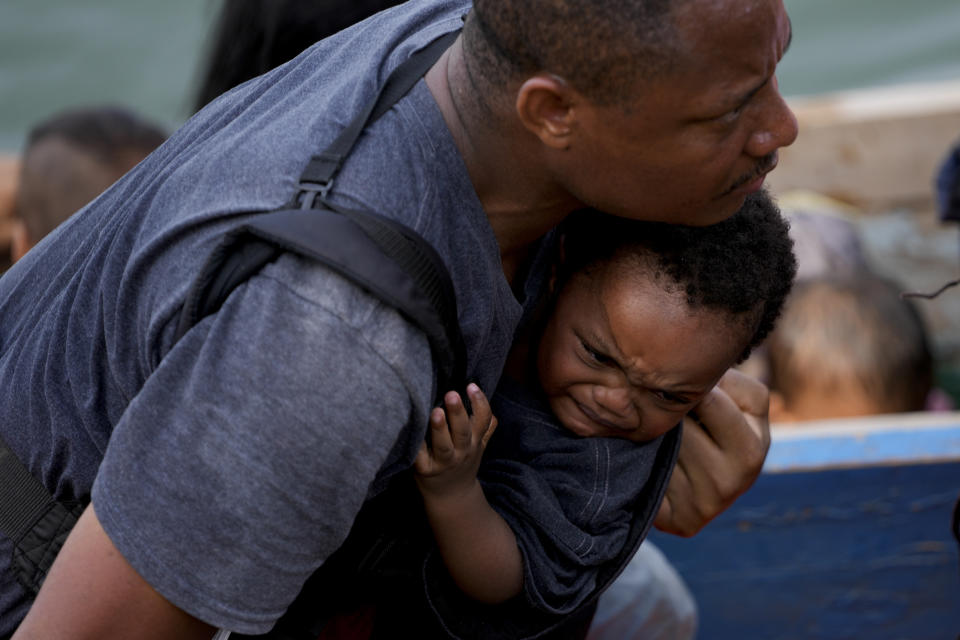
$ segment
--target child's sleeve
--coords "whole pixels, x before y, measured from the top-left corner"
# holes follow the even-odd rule
[[[598,439],[579,439],[578,444],[587,445],[578,453],[568,451],[573,464],[563,464],[562,455],[537,456],[542,465],[534,466],[506,458],[486,460],[479,476],[491,506],[501,515],[515,533],[524,564],[524,594],[530,605],[549,613],[568,614],[581,605],[598,588],[597,573],[602,566],[616,558],[627,541],[631,522],[631,515],[620,496],[609,495],[617,490],[606,477],[609,470],[609,453]]]

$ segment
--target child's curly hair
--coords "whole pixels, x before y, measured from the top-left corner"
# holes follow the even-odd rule
[[[770,333],[794,282],[797,266],[792,249],[793,243],[788,234],[789,225],[767,192],[761,191],[749,196],[740,210],[725,221],[709,226],[696,227],[630,220],[586,210],[572,214],[562,227],[564,256],[558,272],[560,287],[576,272],[586,272],[622,259],[628,267],[637,266],[639,276],[652,277],[668,292],[683,292],[691,309],[703,308],[732,314],[755,322],[753,335],[740,357],[741,362]]]

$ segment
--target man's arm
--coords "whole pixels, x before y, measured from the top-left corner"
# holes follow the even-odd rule
[[[766,387],[756,380],[731,368],[696,409],[699,422],[689,417],[684,418],[683,435],[678,460],[655,522],[656,527],[666,532],[684,536],[692,536],[728,507],[753,484],[761,471],[770,443],[770,432],[768,416],[769,395]]]
[[[265,633],[278,619],[316,567],[341,545],[375,476],[399,443],[409,445],[394,465],[412,458],[423,432],[406,426],[427,422],[413,398],[430,398],[429,348],[424,337],[394,310],[387,308],[320,266],[304,262],[304,277],[281,283],[282,271],[302,263],[296,256],[284,256],[235,292],[220,311],[190,331],[158,364],[116,423],[92,490],[95,513],[89,510],[71,535],[24,627],[22,638],[210,638],[208,626],[199,637],[178,630],[193,628],[172,605],[213,626],[249,634]],[[126,633],[130,623],[143,626],[142,633]]]
[[[214,635],[216,629],[192,617],[163,598],[138,574],[117,550],[104,531],[91,504],[84,512],[60,552],[32,608],[14,635],[12,640],[99,640],[116,638],[125,640],[208,639]]]

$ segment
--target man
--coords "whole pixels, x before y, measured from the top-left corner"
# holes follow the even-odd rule
[[[776,149],[794,141],[797,123],[777,91],[775,68],[789,41],[790,27],[781,0],[677,0],[672,3],[481,0],[465,20],[469,3],[433,0],[400,5],[318,44],[296,60],[216,100],[82,214],[72,218],[0,281],[0,432],[58,498],[79,497],[92,486],[92,502],[74,529],[15,638],[209,638],[215,626],[251,634],[269,630],[308,576],[341,543],[364,499],[412,461],[426,428],[433,378],[426,341],[393,312],[311,261],[284,255],[236,291],[222,308],[172,345],[173,318],[194,273],[222,233],[255,213],[287,202],[302,168],[368,100],[387,71],[437,36],[463,27],[463,33],[413,90],[365,132],[336,179],[332,196],[339,202],[381,212],[415,228],[440,251],[454,279],[472,379],[493,389],[522,309],[516,297],[533,297],[545,273],[536,242],[572,210],[588,204],[627,217],[705,224],[730,216],[776,163]],[[733,375],[697,409],[705,430],[688,420],[683,452],[658,523],[667,530],[692,534],[754,479],[768,444],[765,389]],[[6,601],[6,611],[22,612],[28,603]]]

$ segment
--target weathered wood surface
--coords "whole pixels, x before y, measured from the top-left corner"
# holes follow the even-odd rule
[[[729,510],[693,539],[682,539],[655,533],[651,535],[687,580],[699,603],[701,620],[700,639],[751,638],[896,639],[956,638],[960,633],[960,560],[957,543],[949,532],[951,512],[960,494],[960,413],[820,423],[810,430],[794,429],[776,434],[765,471],[754,487]]]
[[[932,194],[932,177],[950,146],[960,140],[960,82],[904,85],[835,93],[788,100],[798,117],[800,135],[793,145],[781,151],[779,167],[769,176],[773,190],[780,193],[795,189],[811,189],[869,210],[883,210],[902,206],[917,207],[929,206]]]

